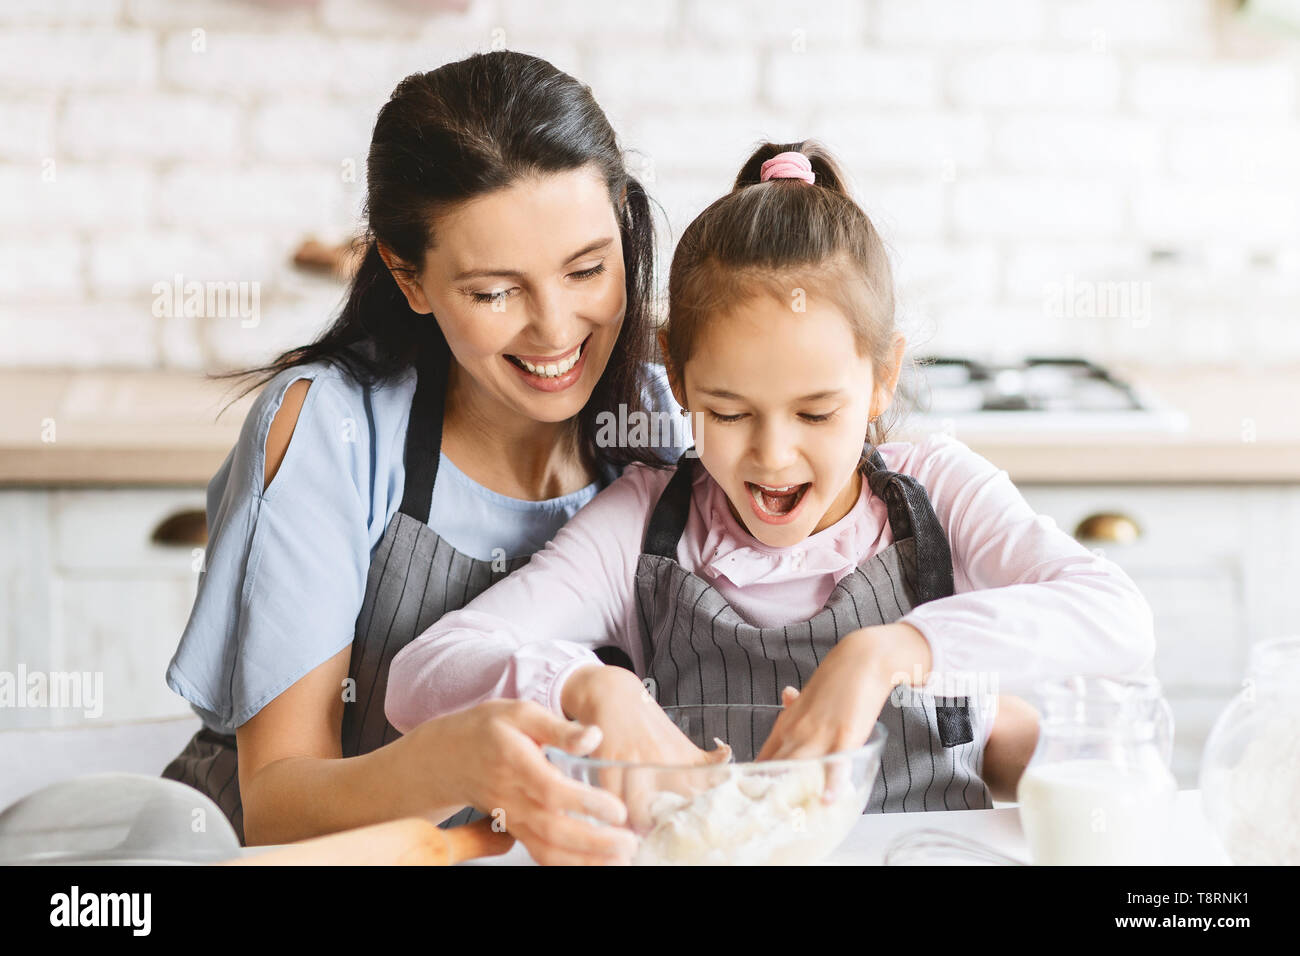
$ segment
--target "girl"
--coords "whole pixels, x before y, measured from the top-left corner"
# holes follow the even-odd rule
[[[382,702],[390,657],[416,635],[522,563],[631,462],[663,463],[656,448],[602,447],[595,438],[599,412],[622,405],[677,411],[660,369],[648,363],[653,239],[648,196],[627,170],[614,132],[588,87],[543,60],[508,50],[473,56],[403,80],[378,114],[368,155],[366,248],[339,319],[318,341],[286,353],[262,370],[269,383],[255,401],[236,446],[207,489],[210,543],[194,609],[166,676],[169,685],[193,704],[205,727],[163,773],[211,795],[247,843],[283,843],[412,814],[442,820],[467,805],[504,809],[533,857],[551,863],[607,862],[627,856],[630,836],[577,819],[567,811],[585,807],[601,819],[622,822],[626,809],[612,795],[568,783],[541,753],[544,742],[579,751],[595,746],[599,731],[574,725],[528,701],[487,701],[401,737],[384,719]]]
[[[635,466],[604,492],[521,571],[424,633],[393,660],[385,710],[399,730],[493,696],[525,698],[603,729],[601,755],[630,760],[704,760],[658,707],[641,705],[643,677],[661,704],[749,702],[787,705],[758,759],[822,754],[859,746],[879,718],[891,732],[868,810],[885,811],[989,807],[990,789],[1009,797],[1037,734],[1031,712],[1009,697],[995,726],[990,683],[1080,672],[1129,672],[1145,667],[1154,654],[1150,609],[1128,577],[1032,512],[1003,472],[950,437],[935,436],[917,444],[885,441],[906,342],[895,327],[892,284],[884,247],[866,215],[848,196],[839,170],[821,149],[805,143],[763,146],[743,165],[731,192],[708,207],[684,232],[671,266],[669,323],[661,341],[674,394],[696,417],[697,460],[685,454],[673,473]],[[627,652],[636,674],[599,664],[591,647],[613,641]]]

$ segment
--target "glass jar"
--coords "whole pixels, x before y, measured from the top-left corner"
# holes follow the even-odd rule
[[[1036,685],[1040,706],[1039,741],[1017,788],[1021,820],[1035,865],[1143,865],[1163,863],[1167,853],[1167,837],[1177,786],[1169,767],[1172,754],[1174,716],[1156,680],[1133,681],[1077,676]]]
[[[1199,780],[1205,814],[1231,860],[1238,865],[1300,865],[1300,694],[1300,637],[1286,637],[1257,643],[1251,649],[1242,689],[1215,722],[1205,744]]]

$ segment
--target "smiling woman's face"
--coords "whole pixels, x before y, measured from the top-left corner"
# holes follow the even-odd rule
[[[435,245],[428,250],[424,268],[416,281],[399,278],[413,311],[435,315],[457,364],[468,376],[456,376],[457,383],[474,391],[470,398],[478,408],[551,423],[569,420],[583,408],[606,367],[621,328],[626,306],[625,269],[618,221],[604,179],[591,166],[575,170],[527,178],[456,206],[435,220]]]

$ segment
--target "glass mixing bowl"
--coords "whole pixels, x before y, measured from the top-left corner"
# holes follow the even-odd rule
[[[732,752],[730,762],[687,766],[647,764],[573,756],[553,747],[546,748],[547,757],[568,777],[610,791],[623,800],[629,811],[628,827],[640,837],[640,847],[633,861],[637,865],[784,865],[816,863],[841,844],[866,807],[879,769],[887,730],[878,722],[863,747],[817,758],[753,762],[782,710],[781,706],[724,704],[668,706],[663,710],[696,745],[707,750],[724,743]]]

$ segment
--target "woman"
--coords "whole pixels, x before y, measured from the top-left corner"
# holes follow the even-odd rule
[[[338,320],[319,340],[258,369],[269,383],[255,401],[236,446],[209,486],[210,547],[194,610],[167,674],[168,685],[191,702],[206,726],[163,773],[212,795],[248,844],[285,842],[411,814],[443,820],[465,806],[494,813],[541,862],[605,862],[633,852],[630,834],[581,822],[569,810],[621,823],[626,809],[611,795],[564,780],[542,756],[540,743],[586,752],[599,744],[599,730],[561,721],[538,702],[489,702],[425,724],[401,738],[382,713],[388,662],[414,636],[523,563],[628,463],[673,461],[680,448],[606,447],[597,438],[602,411],[675,409],[660,368],[650,365],[653,234],[647,194],[625,170],[614,132],[586,87],[541,59],[494,51],[406,78],[380,112],[367,159],[369,245]]]

